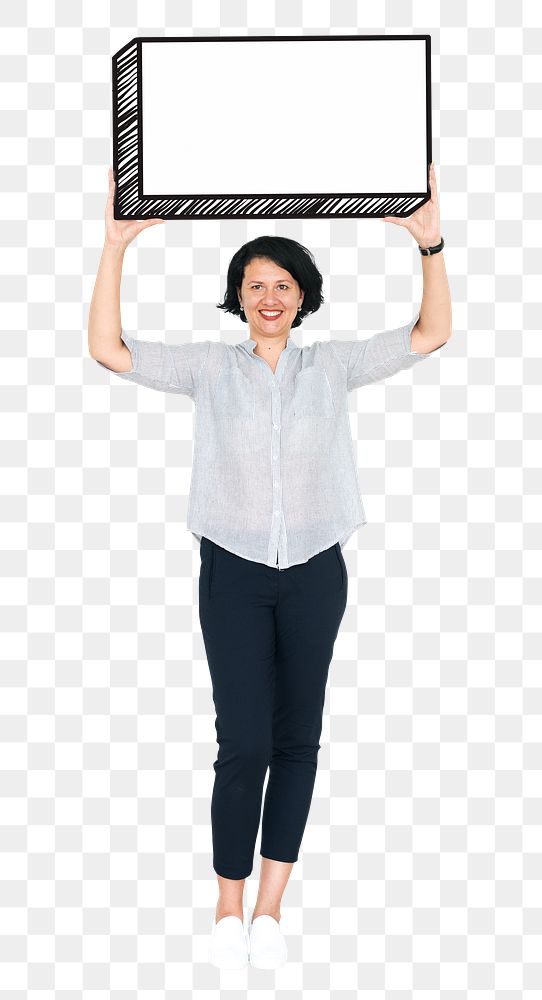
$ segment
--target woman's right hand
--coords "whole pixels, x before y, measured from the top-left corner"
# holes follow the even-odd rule
[[[157,224],[163,224],[165,220],[159,219],[137,220],[118,220],[114,218],[114,203],[115,181],[112,167],[109,167],[108,175],[109,179],[109,189],[105,215],[106,230],[105,239],[105,244],[116,248],[124,249],[144,229]]]

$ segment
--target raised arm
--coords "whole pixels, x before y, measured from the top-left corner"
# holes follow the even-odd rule
[[[112,370],[118,372],[130,371],[132,364],[130,352],[121,339],[120,287],[124,254],[124,249],[105,244],[103,248],[89,311],[88,328],[88,347],[90,356]]]
[[[165,221],[161,219],[139,220],[115,220],[114,215],[114,200],[115,182],[112,169],[109,167],[109,188],[105,214],[105,240],[89,311],[88,326],[88,346],[90,357],[118,373],[130,371],[132,367],[130,352],[121,339],[120,288],[124,255],[127,246],[142,230],[156,224],[161,224]]]
[[[443,249],[433,254],[422,256],[423,292],[419,318],[412,330],[411,347],[414,352],[429,354],[445,344],[452,334],[452,321],[451,298],[444,258]],[[406,228],[422,249],[439,246],[441,242],[440,210],[434,163],[430,163],[429,180],[431,198],[415,212],[407,218],[384,216],[384,221]]]
[[[430,256],[422,256],[423,293],[419,319],[412,331],[411,344],[413,350],[420,352],[429,352],[445,344],[452,334],[452,317],[451,294],[447,276],[443,250],[438,253]]]

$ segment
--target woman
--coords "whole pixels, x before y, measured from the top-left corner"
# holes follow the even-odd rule
[[[433,248],[423,259],[423,297],[420,311],[407,325],[360,340],[326,340],[301,349],[290,332],[322,304],[322,279],[309,251],[291,239],[262,237],[240,247],[229,265],[225,298],[219,307],[248,323],[250,337],[234,346],[212,341],[178,345],[137,340],[121,330],[120,281],[124,249],[140,231],[163,220],[118,221],[113,218],[114,178],[110,169],[105,242],[89,315],[89,353],[95,360],[121,377],[155,389],[188,394],[196,404],[194,461],[186,526],[200,542],[199,615],[212,682],[218,746],[211,810],[214,867],[220,894],[211,931],[211,961],[222,968],[246,965],[248,947],[252,965],[272,969],[287,960],[286,946],[279,926],[281,899],[300,848],[313,792],[328,670],[347,599],[348,579],[341,547],[365,520],[350,431],[348,391],[391,375],[435,353],[451,336],[451,303],[443,256],[434,165],[430,165],[431,200],[407,219],[384,218],[409,230],[421,249]],[[258,897],[246,930],[243,926],[244,883],[252,869],[266,774],[270,770],[262,813],[261,868]]]

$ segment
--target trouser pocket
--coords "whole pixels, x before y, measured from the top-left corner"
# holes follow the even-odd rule
[[[211,591],[215,560],[215,547],[213,543],[210,543],[209,563],[208,580],[208,594],[209,600],[211,597]]]
[[[340,568],[341,580],[341,590],[345,584],[345,572],[343,559],[341,550],[340,546],[340,542],[337,542],[334,547],[335,551],[339,564]]]
[[[207,595],[210,599],[215,556],[215,547],[212,541],[206,537],[202,535],[201,546],[201,567],[200,572],[202,585],[206,584]]]

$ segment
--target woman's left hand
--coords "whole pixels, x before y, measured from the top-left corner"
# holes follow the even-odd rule
[[[384,220],[405,228],[409,231],[420,247],[425,248],[438,245],[441,241],[440,220],[440,214],[434,166],[431,162],[429,177],[430,181],[431,199],[425,203],[415,212],[407,218],[388,216],[383,217]]]

